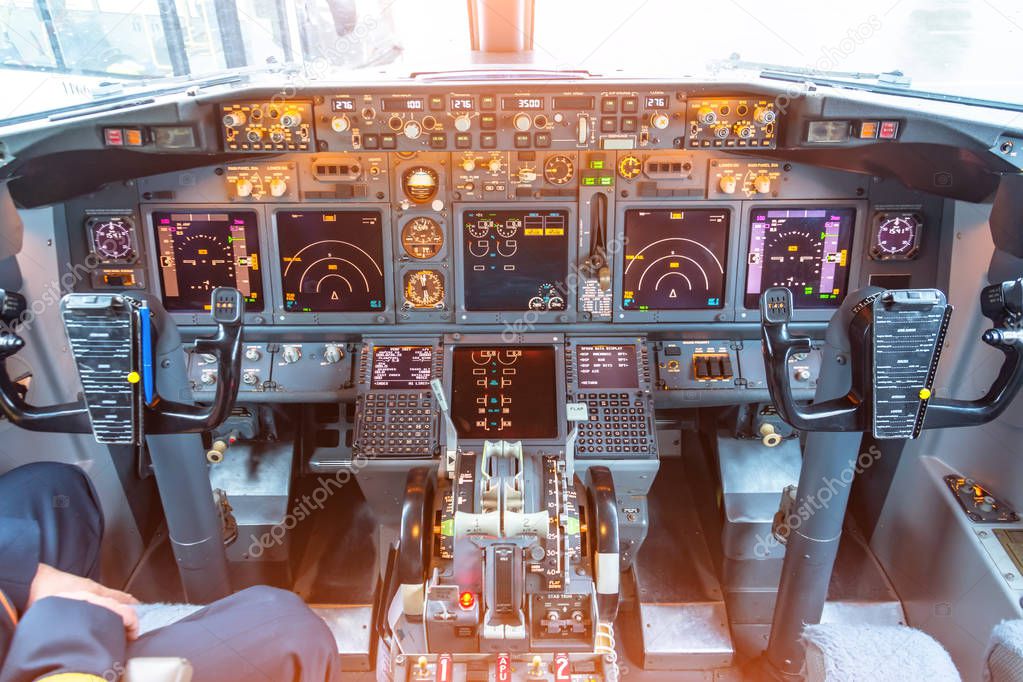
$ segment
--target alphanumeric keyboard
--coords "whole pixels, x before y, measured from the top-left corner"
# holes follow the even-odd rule
[[[600,455],[632,457],[656,456],[656,443],[653,425],[650,415],[647,396],[634,392],[579,392],[574,399],[578,402],[585,402],[588,407],[588,421],[578,423],[579,432],[575,451],[581,456],[593,456]]]
[[[437,447],[436,422],[433,395],[428,391],[396,392],[368,392],[361,401],[356,440],[360,453],[369,456],[389,456],[424,457],[433,455]]]

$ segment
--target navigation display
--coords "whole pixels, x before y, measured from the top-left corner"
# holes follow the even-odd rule
[[[847,293],[849,270],[849,253],[853,236],[855,208],[808,207],[808,208],[754,209],[750,215],[750,240],[747,258],[747,274],[744,304],[747,309],[758,309],[760,294],[766,289],[781,285],[792,291],[795,308],[836,308]]]
[[[639,383],[637,367],[636,348],[633,344],[625,345],[579,345],[576,351],[577,382],[580,389],[638,388]]]
[[[371,382],[371,389],[406,389],[423,388],[429,385],[432,374],[433,355],[431,346],[374,346],[373,351]]]
[[[552,439],[558,436],[555,379],[555,356],[553,347],[456,347],[453,352],[451,415],[459,437],[469,439]]]
[[[665,208],[661,209],[630,209],[625,212],[622,308],[628,311],[693,310],[723,308],[730,210],[720,208],[704,209]]]
[[[463,238],[465,306],[468,311],[558,311],[566,309],[566,283],[568,266],[568,212],[564,210],[498,210],[466,210],[463,214]]]
[[[287,312],[373,312],[385,309],[385,289],[383,264],[382,213],[375,210],[353,210],[349,211],[279,211],[276,215],[277,232],[282,278],[283,304]]]
[[[209,312],[211,291],[217,287],[236,287],[245,299],[246,311],[260,311],[264,309],[256,213],[252,211],[228,211],[213,213],[181,211],[154,211],[152,218],[158,253],[163,305],[167,311]]]

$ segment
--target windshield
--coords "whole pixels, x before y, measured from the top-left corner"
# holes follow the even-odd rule
[[[915,94],[930,92],[1023,104],[1023,64],[1015,53],[1023,34],[1023,3],[1011,0],[863,0],[857,3],[790,2],[769,4],[732,0],[698,5],[671,0],[536,0],[533,63],[542,68],[585,69],[594,73],[667,76],[720,74],[721,69],[739,66],[762,70],[772,65],[796,70],[808,79],[859,77],[868,86],[882,73],[882,82]],[[307,78],[341,77],[349,70],[395,63],[396,74],[437,69],[463,69],[472,64],[465,1],[372,0],[8,0],[0,10],[0,74],[11,95],[0,102],[0,120],[83,103],[118,91],[118,84],[143,85],[154,78],[215,76],[229,70],[298,63]]]

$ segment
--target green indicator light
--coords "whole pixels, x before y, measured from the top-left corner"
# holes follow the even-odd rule
[[[596,184],[595,182],[596,178],[592,177],[584,177],[583,180],[583,184],[587,186],[592,186]]]
[[[608,176],[603,176],[599,178],[600,182],[600,185],[607,186],[613,185],[612,184],[612,178]]]
[[[605,165],[604,160],[594,160],[590,162],[590,168],[596,170],[604,169]]]

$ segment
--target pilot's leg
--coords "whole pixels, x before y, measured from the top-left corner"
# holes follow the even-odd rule
[[[40,554],[39,561],[66,572],[95,579],[99,569],[100,546],[103,530],[103,517],[96,493],[85,473],[76,466],[54,462],[37,462],[22,466],[0,475],[0,518],[17,518],[35,521],[40,530]]]
[[[254,680],[321,682],[341,679],[339,658],[334,637],[323,621],[294,593],[264,586],[250,588],[220,600],[176,623],[146,634],[128,645],[128,657],[173,656],[189,659],[194,669],[194,682],[250,682]]]

